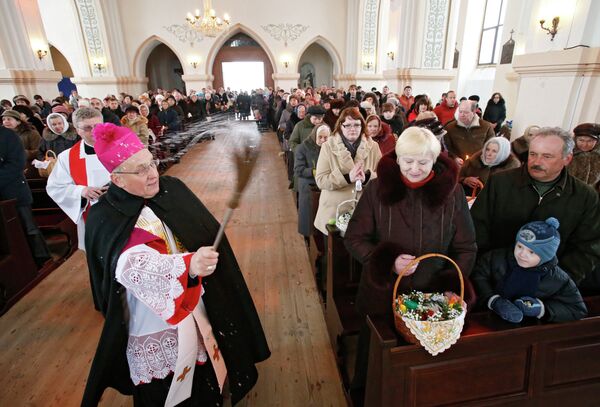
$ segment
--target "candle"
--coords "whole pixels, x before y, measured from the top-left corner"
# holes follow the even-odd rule
[[[470,159],[469,158],[469,155],[466,155],[465,161],[466,160]]]

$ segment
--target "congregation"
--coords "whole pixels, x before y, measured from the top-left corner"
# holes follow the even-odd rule
[[[0,200],[15,199],[22,227],[37,266],[41,269],[51,256],[31,209],[33,202],[27,179],[37,179],[50,163],[46,192],[77,226],[80,249],[87,250],[85,227],[91,206],[107,201],[120,165],[108,165],[95,144],[104,131],[115,131],[108,123],[136,135],[136,150],[119,164],[143,150],[153,154],[140,173],[164,172],[185,144],[174,146],[173,139],[198,123],[222,120],[254,120],[265,138],[275,132],[286,167],[289,186],[297,200],[298,230],[308,247],[316,246],[316,282],[325,302],[328,235],[333,224],[343,231],[345,248],[363,266],[355,303],[361,322],[355,372],[349,391],[355,406],[363,405],[369,344],[366,316],[391,314],[388,301],[398,274],[404,273],[401,290],[458,291],[444,261],[407,266],[424,253],[441,253],[457,261],[465,277],[465,300],[470,309],[487,310],[514,324],[528,317],[546,322],[573,321],[587,316],[582,296],[600,293],[600,123],[580,123],[572,129],[546,127],[544,123],[530,123],[524,134],[512,134],[502,94],[495,92],[480,106],[480,96],[461,97],[451,89],[436,100],[425,94],[414,94],[409,84],[397,93],[387,87],[365,91],[355,84],[344,90],[326,86],[291,89],[257,89],[250,92],[206,88],[186,94],[179,90],[155,89],[136,96],[123,93],[102,98],[81,96],[75,91],[48,101],[39,95],[21,95],[0,102]],[[261,353],[256,362],[269,356],[267,347],[257,340]],[[107,306],[95,292],[95,308],[106,311]]]

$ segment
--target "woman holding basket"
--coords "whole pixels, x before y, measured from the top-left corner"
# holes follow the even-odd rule
[[[474,264],[476,255],[475,230],[470,216],[463,189],[458,182],[458,168],[452,160],[441,154],[441,144],[428,128],[410,127],[401,134],[395,146],[395,151],[382,158],[377,168],[378,178],[367,186],[349,224],[345,237],[346,246],[353,256],[364,264],[356,300],[358,311],[365,320],[359,336],[356,371],[351,390],[357,404],[362,405],[362,391],[365,385],[368,361],[369,333],[366,323],[366,315],[386,314],[392,317],[392,297],[393,287],[399,273],[404,272],[404,277],[400,280],[399,292],[408,292],[414,289],[426,292],[451,290],[458,293],[459,279],[453,266],[438,258],[431,259],[403,271],[416,257],[430,253],[443,254],[453,259],[459,266],[465,278],[465,300],[468,304],[474,302],[474,292],[467,278]]]

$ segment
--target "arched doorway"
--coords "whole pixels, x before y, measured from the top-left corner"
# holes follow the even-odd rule
[[[181,62],[174,52],[167,46],[160,42],[150,53],[146,62],[145,73],[148,80],[148,89],[155,89],[160,88],[169,90],[176,89],[185,93],[185,84],[182,79],[183,69]]]
[[[217,89],[224,86],[223,63],[240,62],[259,62],[263,64],[264,68],[264,84],[268,87],[273,87],[274,83],[272,76],[274,69],[267,54],[261,46],[253,39],[249,36],[243,33],[237,33],[227,40],[219,50],[215,57],[212,70],[212,74],[214,78],[213,83],[213,88]]]
[[[71,91],[76,89],[76,85],[71,82],[71,79],[74,75],[71,66],[68,61],[62,53],[54,46],[50,45],[49,48],[53,64],[55,70],[60,72],[62,76],[61,80],[57,85],[60,92],[67,96],[70,95]]]
[[[304,88],[308,86],[318,87],[322,85],[333,86],[333,79],[334,63],[328,51],[320,45],[316,43],[312,43],[302,54],[299,60],[298,67],[298,72],[300,75],[299,82],[299,86]]]

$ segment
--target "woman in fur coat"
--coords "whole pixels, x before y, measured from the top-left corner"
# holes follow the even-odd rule
[[[573,131],[576,145],[573,155],[573,159],[568,168],[569,173],[592,187],[600,194],[600,143],[598,142],[600,138],[600,124],[588,123],[578,125]]]

